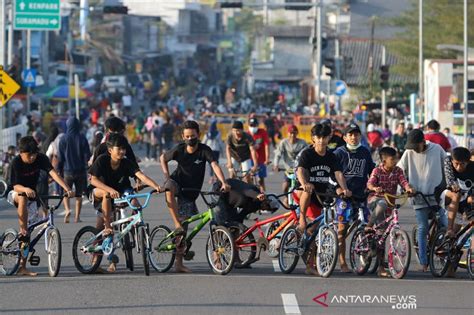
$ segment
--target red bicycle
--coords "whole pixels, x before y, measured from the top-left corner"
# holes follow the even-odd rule
[[[237,267],[244,268],[259,260],[260,258],[261,251],[274,250],[278,253],[279,243],[279,239],[286,228],[298,224],[298,213],[295,211],[300,207],[297,205],[291,205],[287,207],[280,199],[282,197],[287,195],[287,193],[281,195],[269,194],[268,193],[267,198],[274,198],[279,202],[281,206],[289,211],[283,214],[272,217],[261,221],[257,218],[255,220],[255,224],[249,228],[241,223],[237,223],[237,226],[239,235],[235,240],[235,247],[238,252],[238,259],[240,261]],[[266,225],[273,227],[265,232],[261,228]],[[257,240],[253,234],[254,230],[258,230],[259,236]]]

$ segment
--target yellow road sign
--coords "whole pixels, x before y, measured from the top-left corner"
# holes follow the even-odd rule
[[[0,107],[3,107],[14,94],[20,89],[20,85],[17,83],[0,67]]]

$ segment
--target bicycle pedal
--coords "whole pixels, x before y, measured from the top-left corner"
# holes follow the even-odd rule
[[[37,256],[32,255],[31,257],[30,255],[29,261],[30,265],[34,266],[38,266],[40,263],[40,258],[41,257]]]
[[[189,251],[183,256],[185,257],[183,257],[185,261],[189,261],[194,259],[195,253],[194,251]]]

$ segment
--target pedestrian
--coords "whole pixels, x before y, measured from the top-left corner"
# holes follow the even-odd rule
[[[440,125],[436,120],[432,120],[427,123],[426,128],[427,131],[424,136],[425,140],[427,140],[433,143],[439,144],[446,152],[450,152],[451,150],[451,146],[449,141],[446,136],[442,133],[440,131]]]
[[[449,142],[452,150],[457,147],[458,147],[457,141],[452,136],[449,127],[448,129],[447,127],[443,129],[443,134],[445,135]]]
[[[404,122],[399,122],[395,133],[392,137],[391,146],[397,150],[399,157],[401,157],[405,151],[405,147],[407,139],[407,134],[405,130],[405,126]]]
[[[173,142],[175,130],[175,127],[171,121],[171,117],[168,116],[165,124],[163,124],[161,132],[163,139],[163,151],[165,152],[173,147]]]
[[[202,143],[210,147],[212,151],[214,159],[219,162],[220,153],[224,151],[225,147],[223,142],[221,138],[221,134],[217,127],[217,120],[213,120],[210,126],[208,131],[205,135],[203,139]],[[210,168],[210,177],[209,184],[212,184],[217,181],[215,174],[212,168]]]
[[[85,135],[81,133],[81,125],[78,119],[74,117],[70,117],[67,122],[67,129],[66,133],[59,143],[59,169],[63,172],[65,181],[70,188],[74,186],[76,199],[75,210],[75,223],[81,222],[80,216],[82,205],[82,195],[85,193],[87,185],[87,163],[91,155],[90,149]],[[69,198],[65,196],[65,212],[64,222],[68,224],[71,211],[70,207]]]

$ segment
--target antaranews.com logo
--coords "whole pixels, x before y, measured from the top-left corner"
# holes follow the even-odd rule
[[[314,297],[313,301],[323,307],[329,307],[330,305],[345,304],[384,304],[391,305],[391,308],[395,310],[412,310],[417,309],[417,301],[415,295],[335,295],[330,297],[328,292],[325,292]]]

